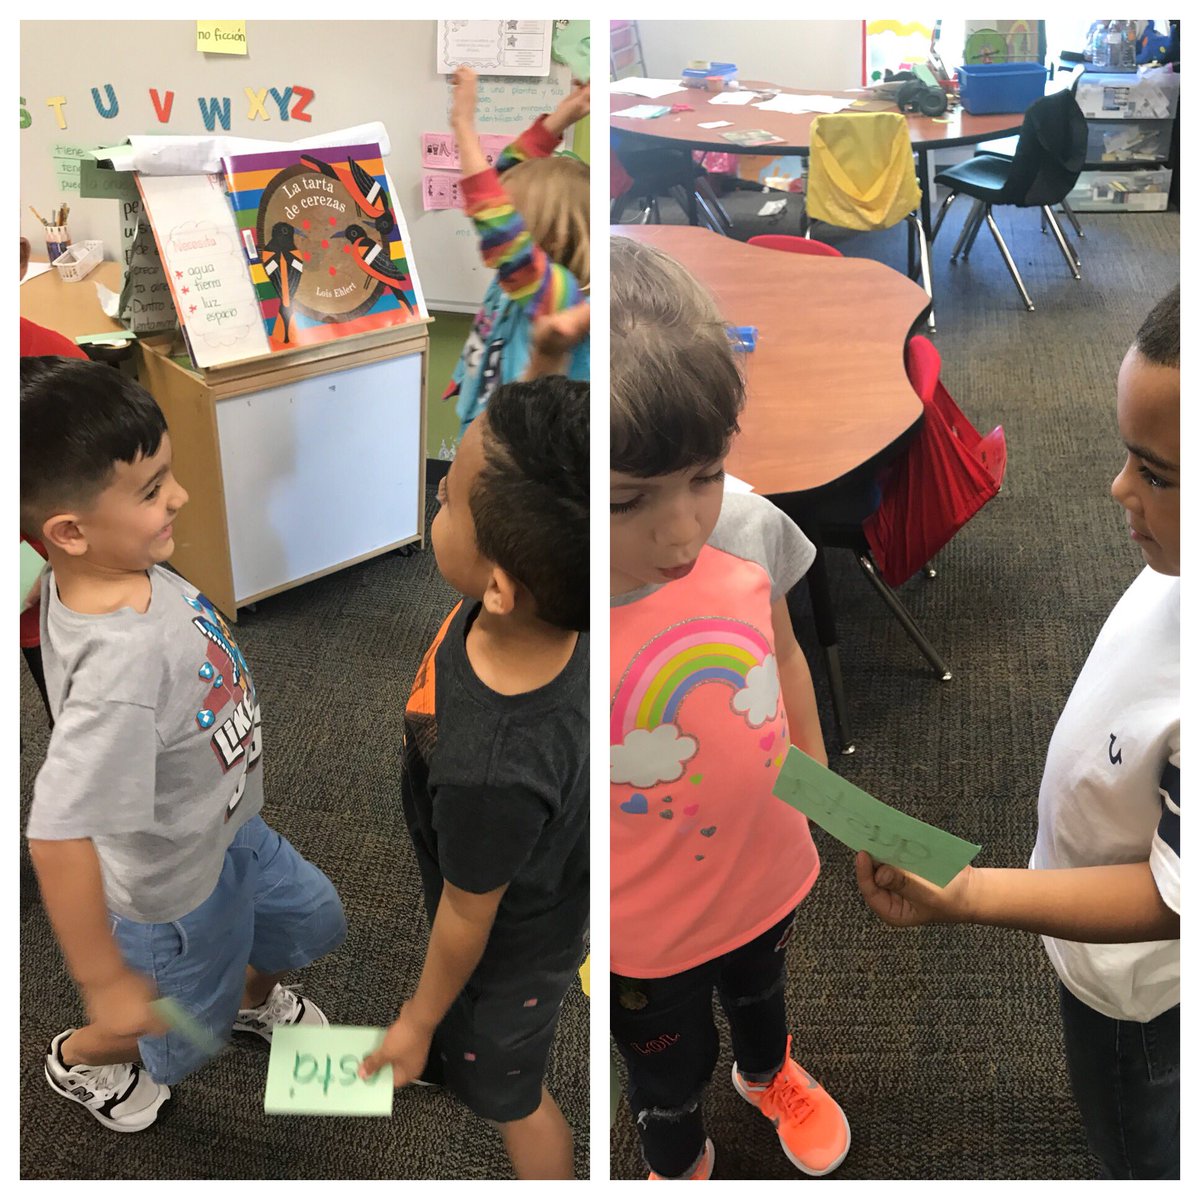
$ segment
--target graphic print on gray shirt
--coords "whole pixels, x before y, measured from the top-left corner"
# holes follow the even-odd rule
[[[159,566],[150,568],[151,602],[143,615],[127,607],[110,614],[81,614],[68,609],[59,598],[52,572],[43,578],[41,636],[46,683],[55,724],[45,762],[38,775],[26,835],[41,840],[92,839],[99,857],[107,905],[113,913],[140,922],[168,922],[188,914],[213,892],[234,833],[263,806],[260,712],[250,672],[225,620],[205,597],[180,577]]]

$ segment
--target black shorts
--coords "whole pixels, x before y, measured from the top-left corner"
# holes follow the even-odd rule
[[[434,1036],[423,1080],[449,1088],[478,1116],[496,1122],[516,1121],[532,1114],[540,1105],[543,1080],[563,998],[577,977],[577,965],[566,969],[526,971],[514,979],[480,985],[470,981],[442,1020]]]

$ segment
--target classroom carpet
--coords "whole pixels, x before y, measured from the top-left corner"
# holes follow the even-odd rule
[[[1026,313],[985,228],[966,263],[949,266],[950,250],[970,205],[958,203],[933,248],[938,347],[946,387],[981,432],[1003,423],[1009,444],[1005,487],[936,558],[937,579],[914,578],[898,592],[954,672],[951,682],[938,680],[845,551],[828,552],[855,755],[838,755],[823,659],[808,621],[797,630],[810,660],[833,768],[857,785],[923,819],[983,845],[978,865],[1024,867],[1036,836],[1038,783],[1053,726],[1108,611],[1142,567],[1108,487],[1125,457],[1115,418],[1115,379],[1124,353],[1152,305],[1179,280],[1179,214],[1082,214],[1082,280],[1073,281],[1051,237],[1040,233],[1037,211],[996,208],[995,215],[1037,309]],[[1036,936],[967,926],[888,929],[869,912],[856,889],[851,852],[814,828],[823,866],[789,942],[788,1008],[794,1055],[844,1107],[853,1133],[849,1154],[832,1179],[1085,1179],[1097,1177],[1067,1082],[1053,971]],[[785,1160],[771,1126],[733,1091],[724,1016],[715,1004],[723,1049],[703,1105],[719,1179],[804,1178]],[[858,235],[818,225],[813,234],[852,256],[871,257],[904,271],[904,229]],[[738,191],[724,200],[737,236],[800,232],[796,199],[776,221],[756,216],[766,195]],[[611,1170],[614,1178],[645,1178],[632,1116],[623,1101],[612,1129]],[[682,223],[680,209],[665,201],[663,222]],[[797,336],[803,336],[803,301],[797,304]]]
[[[416,986],[428,937],[418,871],[401,810],[398,777],[404,703],[421,657],[457,597],[439,577],[431,549],[383,556],[260,602],[254,612],[243,610],[235,631],[254,673],[262,706],[266,819],[332,878],[344,903],[349,931],[343,947],[295,977],[335,1024],[387,1025]],[[267,1116],[262,1110],[269,1046],[258,1038],[238,1039],[208,1066],[179,1085],[154,1126],[132,1136],[113,1133],[49,1088],[42,1073],[47,1040],[84,1016],[49,926],[22,838],[21,865],[20,1164],[23,1179],[471,1179],[512,1178],[499,1134],[441,1089],[410,1087],[396,1093],[392,1118]],[[574,1131],[576,1175],[586,1177],[589,1162],[588,1001],[576,985],[564,1002],[546,1083]],[[20,780],[22,829],[47,741],[45,712],[22,663]],[[425,507],[430,519],[436,507],[431,490]]]

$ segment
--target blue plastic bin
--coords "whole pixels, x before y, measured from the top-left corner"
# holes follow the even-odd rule
[[[733,63],[712,61],[707,68],[685,68],[681,74],[681,80],[686,86],[701,88],[706,87],[706,81],[709,77],[716,76],[720,77],[728,84],[737,78],[737,66]]]
[[[1023,113],[1035,101],[1044,95],[1048,72],[1045,66],[1037,63],[965,64],[958,69],[959,95],[963,109],[973,115],[1004,113]]]

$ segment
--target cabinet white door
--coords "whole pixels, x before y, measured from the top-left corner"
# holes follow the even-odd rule
[[[235,595],[239,601],[326,570],[417,534],[420,469],[424,448],[421,444],[421,355],[411,354],[217,402],[217,416]]]

